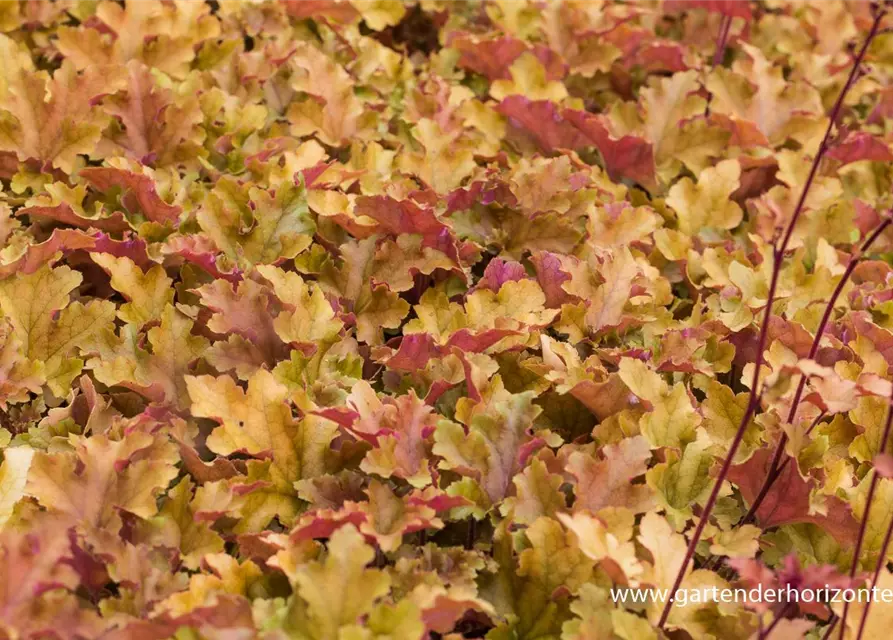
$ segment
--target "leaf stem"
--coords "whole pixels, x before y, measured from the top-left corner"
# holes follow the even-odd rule
[[[760,372],[763,362],[770,320],[785,252],[804,207],[807,196],[810,190],[838,119],[846,95],[854,82],[870,44],[877,33],[885,10],[879,9],[866,39],[855,60],[846,82],[831,111],[829,123],[815,156],[806,181],[781,242],[773,251],[773,266],[762,325],[760,331],[748,404],[698,522],[690,540],[685,557],[675,578],[671,594],[675,593],[680,586],[718,498],[722,485],[725,481],[751,418],[756,411],[760,395],[758,389]],[[658,623],[658,628],[663,629],[673,605],[674,598],[667,598]]]

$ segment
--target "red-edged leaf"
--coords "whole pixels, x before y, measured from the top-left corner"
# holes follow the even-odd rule
[[[60,252],[64,254],[81,249],[89,250],[95,248],[96,238],[92,235],[80,230],[72,229],[55,229],[48,240],[38,244],[30,245],[22,256],[12,262],[0,266],[0,278],[4,278],[16,273],[29,274],[34,272],[49,261]]]
[[[81,170],[80,175],[99,191],[104,193],[116,187],[124,191],[120,201],[132,213],[140,212],[152,221],[163,224],[168,223],[175,225],[178,221],[182,208],[178,206],[168,204],[158,196],[154,182],[149,176],[115,168],[105,167],[91,167]]]
[[[17,216],[27,215],[31,217],[41,217],[82,229],[89,229],[93,228],[111,233],[119,233],[131,228],[121,212],[115,212],[106,217],[98,218],[86,218],[74,211],[68,203],[63,202],[53,206],[36,206],[24,207],[15,212]]]

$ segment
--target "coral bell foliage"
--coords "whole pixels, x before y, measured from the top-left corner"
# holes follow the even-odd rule
[[[479,638],[525,640],[874,638],[889,634],[893,604],[823,600],[814,589],[893,588],[893,454],[890,450],[893,340],[893,7],[869,2],[528,0],[21,1],[0,2],[0,638],[403,640]],[[804,599],[718,599],[714,594],[733,589],[783,589]],[[655,590],[684,589],[685,601],[670,602]]]

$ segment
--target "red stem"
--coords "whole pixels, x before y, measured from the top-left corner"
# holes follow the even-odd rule
[[[892,221],[888,216],[883,220],[867,238],[857,252],[851,258],[826,307],[807,356],[810,360],[814,359],[836,303],[852,273],[867,251]],[[756,512],[762,503],[771,487],[781,474],[786,463],[780,463],[788,439],[787,434],[783,433],[780,438],[774,453],[767,476],[757,496],[740,524],[747,524],[753,521]],[[807,379],[801,375],[787,418],[787,423],[793,423],[800,403]]]
[[[829,625],[826,631],[822,636],[822,640],[828,640],[836,625],[839,620],[835,615],[829,623]]]
[[[817,172],[820,161],[827,149],[832,131],[839,117],[845,97],[855,81],[861,67],[862,62],[872,41],[877,34],[881,22],[886,10],[884,7],[878,10],[869,33],[866,38],[861,49],[855,59],[846,82],[832,108],[829,123],[813,162],[803,190],[795,208],[794,218],[798,217],[804,205],[809,190]],[[789,224],[782,242],[781,247],[786,248],[794,231],[794,224]]]
[[[886,555],[888,547],[893,536],[893,518],[889,524],[880,550],[880,554],[877,561],[871,585],[871,592],[876,587],[880,574],[886,563]],[[866,603],[860,623],[857,635],[856,640],[861,640],[864,632],[871,603],[871,598]]]
[[[847,80],[831,111],[829,124],[812,164],[807,180],[787,227],[781,243],[773,252],[773,267],[757,349],[756,358],[748,405],[736,432],[727,455],[723,463],[688,546],[684,560],[675,578],[671,595],[678,591],[719,495],[722,485],[730,470],[734,458],[743,440],[744,434],[751,418],[756,411],[759,395],[758,390],[760,371],[763,362],[770,319],[785,252],[797,222],[803,210],[806,198],[817,173],[818,167],[825,152],[833,129],[839,117],[844,98],[854,81],[871,41],[877,33],[884,12],[882,8],[877,14],[863,46],[856,58]],[[658,628],[663,629],[675,599],[671,597],[666,601],[659,620]]]
[[[860,553],[867,527],[875,491],[880,480],[880,476],[875,468],[869,487],[863,514],[850,568],[849,577],[854,579],[858,566]],[[880,449],[880,455],[886,454],[893,421],[893,386],[891,390],[884,429],[881,440]],[[845,601],[841,619],[841,640],[846,627],[846,622],[850,603]],[[861,629],[867,614],[867,606],[860,625]],[[883,552],[879,558],[879,564],[882,564]],[[876,571],[874,586],[880,571]],[[885,553],[887,539],[886,538],[883,550]]]
[[[871,504],[873,500],[879,477],[875,470],[871,481],[866,499],[865,511],[862,518],[849,573],[849,578],[854,578],[858,565],[859,558],[869,517]],[[841,618],[841,631],[840,638],[842,640],[846,629],[846,622],[848,615],[850,602],[845,601]],[[889,416],[893,415],[889,410],[886,430],[884,435],[888,435],[890,421]]]
[[[678,572],[672,589],[670,593],[674,594],[679,588],[692,557],[717,500],[722,484],[725,480],[731,467],[735,455],[742,442],[746,427],[755,411],[758,397],[754,391],[758,382],[759,372],[763,358],[763,349],[765,344],[768,324],[768,318],[771,312],[771,303],[774,297],[779,275],[779,269],[774,268],[771,280],[765,316],[761,331],[753,384],[748,404],[724,462],[690,541],[683,563]],[[673,598],[668,598],[663,610],[657,627],[663,629],[673,604]]]

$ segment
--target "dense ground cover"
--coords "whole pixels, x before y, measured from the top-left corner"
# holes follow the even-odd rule
[[[893,233],[888,230],[893,179],[893,20],[867,2],[450,2],[444,1],[116,2],[0,2],[0,635],[11,638],[288,638],[339,640],[448,638],[560,639],[879,637],[893,624],[891,604],[812,603],[612,601],[611,589],[684,588],[691,595],[723,588],[893,587],[886,561],[893,523],[890,366],[893,362]]]

